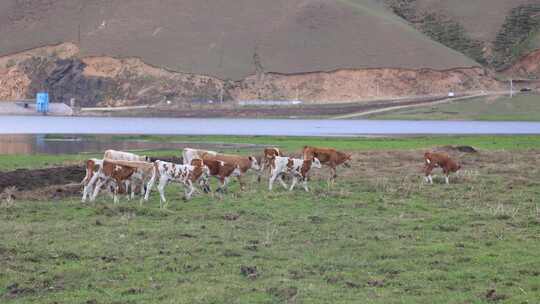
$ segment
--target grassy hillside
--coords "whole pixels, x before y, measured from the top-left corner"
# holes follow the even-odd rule
[[[499,97],[485,97],[434,106],[408,109],[394,111],[371,116],[369,118],[382,119],[438,120],[492,120],[515,121],[540,121],[540,97],[537,95],[519,95],[512,98],[507,96]]]
[[[504,68],[511,64],[517,59],[538,47],[535,36],[540,29],[539,15],[540,7],[537,1],[529,0],[480,0],[474,1],[458,0],[454,1],[432,0],[386,0],[385,3],[397,14],[406,19],[431,38],[465,54],[481,63],[500,69]]]
[[[540,192],[538,162],[538,137],[468,137],[471,142],[487,143],[505,142],[524,143],[523,148],[509,152],[496,148],[458,156],[464,167],[464,173],[453,178],[447,187],[437,177],[434,185],[421,184],[422,150],[409,150],[421,142],[418,138],[397,140],[404,143],[403,147],[390,147],[385,150],[356,150],[358,146],[346,148],[354,154],[353,169],[339,168],[338,184],[329,190],[323,178],[326,171],[316,172],[310,183],[313,192],[275,190],[269,193],[265,185],[251,182],[247,191],[240,193],[235,183],[222,200],[202,195],[187,203],[180,199],[180,188],[173,186],[166,190],[171,202],[167,211],[159,210],[156,194],[143,206],[123,200],[115,207],[105,195],[94,204],[81,205],[78,198],[0,201],[0,302],[5,303],[356,303],[361,299],[366,303],[534,303],[540,296],[539,250],[540,218],[537,199]],[[351,139],[312,139],[329,146],[340,146]],[[268,143],[290,142],[285,147],[299,144],[297,139],[263,138]],[[461,142],[464,138],[447,137],[448,142]],[[426,139],[425,144],[438,145],[438,140]],[[237,139],[215,138],[219,141]]]
[[[196,0],[166,1],[91,1],[75,0],[29,1],[22,3],[16,0],[2,1],[0,13],[0,56],[45,45],[72,42],[81,47],[82,55],[105,55],[125,57],[140,57],[147,63],[177,71],[216,76],[231,79],[240,79],[257,72],[298,73],[317,71],[328,71],[343,68],[365,68],[388,67],[416,68],[425,67],[439,69],[476,66],[474,61],[427,38],[374,0],[339,0],[333,1],[311,0],[202,1]]]

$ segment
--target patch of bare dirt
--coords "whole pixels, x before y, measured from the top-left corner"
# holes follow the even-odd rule
[[[259,275],[260,274],[256,266],[241,266],[240,269],[240,273],[244,276],[250,279],[256,279]]]
[[[34,190],[40,188],[51,186],[72,184],[81,182],[85,175],[85,171],[84,167],[75,165],[76,166],[72,166],[51,168],[30,170],[28,169],[20,169],[9,172],[0,172],[0,192],[4,191],[5,188],[10,187],[15,187],[20,191]]]
[[[446,70],[442,71],[429,69],[398,69],[383,68],[375,69],[339,70],[332,72],[321,72],[283,75],[279,74],[267,74],[262,77],[250,76],[243,80],[240,86],[236,88],[231,95],[237,100],[269,99],[278,100],[282,99],[291,100],[297,98],[316,103],[321,103],[349,101],[358,101],[379,98],[386,98],[454,92],[485,90],[496,90],[501,88],[501,84],[493,78],[492,74],[481,68],[469,68]]]
[[[485,299],[491,302],[496,302],[507,299],[508,297],[507,295],[503,294],[498,294],[495,289],[491,289],[487,291],[485,295]]]
[[[503,71],[504,74],[509,75],[518,76],[527,78],[533,76],[531,77],[537,78],[540,74],[540,50],[537,50],[523,57],[517,62],[507,70]]]

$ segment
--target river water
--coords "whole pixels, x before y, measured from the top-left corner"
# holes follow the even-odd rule
[[[140,118],[96,117],[59,117],[37,116],[0,116],[0,134],[143,134],[166,135],[231,135],[250,136],[257,135],[280,136],[354,136],[377,135],[443,135],[447,134],[460,135],[501,134],[540,134],[540,122],[496,122],[474,121],[421,121],[357,120],[304,120],[282,119],[196,119],[174,118]]]

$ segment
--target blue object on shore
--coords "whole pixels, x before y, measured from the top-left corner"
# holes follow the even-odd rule
[[[45,92],[40,92],[42,93],[37,93],[36,100],[36,106],[37,112],[42,113],[46,113],[48,112],[49,104],[49,94]]]

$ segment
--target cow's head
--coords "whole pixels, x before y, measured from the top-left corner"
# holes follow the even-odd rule
[[[256,158],[252,156],[249,156],[248,158],[251,163],[251,169],[256,170],[260,170],[260,165],[259,167],[258,162]]]
[[[352,159],[352,154],[348,153],[345,153],[345,159],[343,163],[343,165],[347,168],[351,168],[351,166],[350,162]]]
[[[193,160],[192,158],[191,165],[194,166],[202,166],[204,165],[203,160],[198,158],[194,158]]]
[[[318,169],[322,168],[322,166],[318,158],[314,157],[312,160],[312,167],[314,168],[318,168]]]

